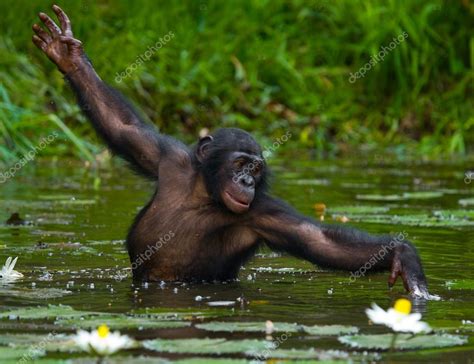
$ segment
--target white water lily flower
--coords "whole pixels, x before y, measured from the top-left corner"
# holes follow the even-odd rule
[[[3,281],[12,281],[20,278],[23,277],[23,274],[19,272],[14,270],[15,265],[18,259],[18,257],[12,259],[12,257],[8,257],[4,265],[0,271],[0,280]]]
[[[386,311],[381,308],[377,305],[372,303],[372,309],[366,309],[366,314],[373,323],[386,325],[396,332],[410,332],[416,334],[422,332],[430,332],[431,328],[427,323],[420,321],[421,317],[421,313],[414,313],[410,314],[411,310],[411,302],[406,299],[398,299],[395,303],[394,307],[390,308]]]
[[[74,338],[75,343],[82,349],[87,352],[97,354],[101,356],[105,356],[110,355],[122,349],[129,348],[133,346],[134,341],[126,335],[121,335],[118,331],[111,333],[107,325],[102,325],[98,327],[98,329],[91,332],[82,330],[78,330],[77,334]]]

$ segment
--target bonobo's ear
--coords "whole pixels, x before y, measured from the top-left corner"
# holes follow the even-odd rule
[[[209,144],[213,141],[213,137],[210,135],[208,135],[200,139],[198,144],[196,154],[198,161],[202,163],[204,159],[205,159],[207,155],[207,151]]]

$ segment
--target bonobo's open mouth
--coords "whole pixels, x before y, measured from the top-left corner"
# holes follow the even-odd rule
[[[241,213],[246,211],[250,208],[251,199],[248,198],[238,197],[234,195],[227,191],[225,191],[224,198],[224,202],[228,208],[232,211],[237,213]]]

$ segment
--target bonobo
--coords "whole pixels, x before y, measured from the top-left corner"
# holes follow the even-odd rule
[[[84,53],[81,41],[74,38],[68,16],[57,6],[52,6],[60,22],[60,27],[46,14],[40,12],[39,16],[46,29],[34,24],[33,43],[55,63],[72,87],[84,112],[112,152],[125,159],[137,172],[156,182],[156,190],[151,200],[136,217],[127,237],[127,246],[132,266],[134,279],[146,281],[176,280],[183,281],[206,281],[234,279],[240,268],[262,244],[307,260],[322,267],[355,271],[369,263],[371,271],[390,270],[389,285],[393,286],[398,276],[402,278],[406,290],[416,296],[429,298],[427,283],[417,251],[409,241],[388,236],[374,236],[351,228],[321,224],[300,214],[285,203],[267,193],[267,166],[260,147],[250,134],[240,129],[226,128],[200,139],[195,146],[189,148],[172,137],[160,134],[151,126],[144,123],[131,105],[116,91],[102,81]]]

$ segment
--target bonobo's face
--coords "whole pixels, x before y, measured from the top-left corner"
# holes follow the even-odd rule
[[[229,210],[235,213],[243,213],[248,211],[255,196],[255,191],[262,177],[264,169],[264,161],[260,156],[243,152],[238,151],[229,153],[225,163],[221,167],[223,172],[220,178],[225,178],[224,182],[221,186],[220,199]]]
[[[242,214],[249,210],[255,198],[259,193],[263,193],[266,187],[266,180],[265,176],[266,170],[260,147],[250,134],[240,129],[232,128],[222,128],[212,135],[201,138],[195,149],[198,169],[203,175],[209,196],[215,201],[233,213]]]

